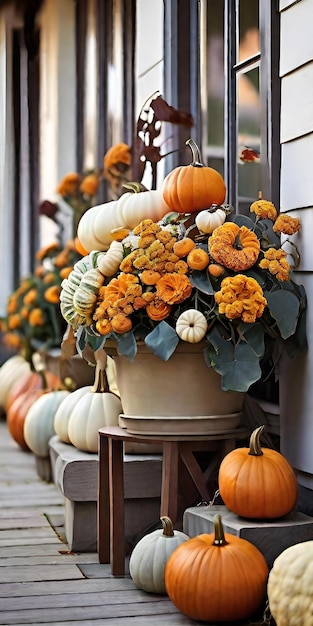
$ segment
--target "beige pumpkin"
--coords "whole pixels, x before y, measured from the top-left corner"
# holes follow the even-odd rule
[[[92,387],[90,386],[85,386],[80,388],[79,388],[72,392],[62,401],[57,410],[54,417],[54,427],[55,433],[61,441],[68,444],[71,443],[68,434],[68,425],[70,417],[77,404],[82,397],[91,391]]]
[[[24,423],[24,439],[30,450],[37,456],[45,458],[49,456],[49,439],[55,434],[54,423],[54,416],[59,406],[66,397],[70,395],[70,392],[66,390],[59,390],[42,394],[38,397],[29,409],[26,415]]]
[[[17,380],[25,373],[30,373],[31,369],[29,363],[21,355],[15,355],[6,360],[0,368],[0,409],[4,410],[6,405],[7,400],[10,392]]]

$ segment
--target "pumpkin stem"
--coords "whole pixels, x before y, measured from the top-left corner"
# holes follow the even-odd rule
[[[190,148],[192,152],[192,156],[193,160],[191,164],[192,166],[197,167],[203,167],[203,163],[201,162],[201,158],[200,151],[197,145],[192,139],[187,139],[186,143]]]
[[[42,388],[43,390],[48,388],[48,386],[46,374],[46,370],[44,362],[41,356],[38,352],[34,352],[32,356],[32,361],[35,372],[41,377],[42,384]]]
[[[134,193],[138,193],[148,191],[148,189],[141,183],[137,182],[133,181],[135,182],[128,182],[123,184],[122,187],[127,190]]]
[[[108,390],[108,384],[106,372],[107,356],[106,352],[101,348],[97,350],[96,349],[95,353],[96,366],[94,383],[90,391],[94,393],[104,392]]]
[[[216,546],[222,546],[227,545],[228,542],[226,541],[223,528],[221,516],[220,514],[216,514],[214,517],[213,521],[214,527],[214,538],[213,545]]]
[[[163,529],[163,535],[170,537],[174,536],[174,533],[172,521],[168,516],[162,516],[160,519],[162,523]]]
[[[260,436],[264,429],[264,424],[253,431],[250,437],[250,440],[249,445],[250,443],[249,455],[256,456],[262,456],[263,452],[260,443]]]

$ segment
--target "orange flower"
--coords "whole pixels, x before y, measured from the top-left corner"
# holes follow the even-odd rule
[[[113,166],[117,165],[119,162],[125,165],[130,166],[131,162],[131,153],[130,148],[126,143],[121,142],[121,143],[116,144],[109,149],[104,156],[104,167],[109,170]]]
[[[76,193],[78,188],[78,185],[80,178],[79,174],[75,173],[76,172],[71,172],[64,176],[57,187],[57,193],[58,193],[62,196],[72,195]]]
[[[171,305],[180,303],[190,296],[192,292],[192,286],[187,276],[183,274],[172,273],[170,274],[166,274],[161,277],[156,286],[157,292],[157,296],[166,303]]]
[[[254,212],[258,218],[263,219],[269,219],[273,221],[275,220],[277,215],[277,211],[273,203],[267,200],[259,199],[251,204],[250,208],[250,212]]]
[[[32,304],[36,302],[37,298],[37,293],[36,289],[32,288],[28,293],[26,293],[23,299],[24,304]]]
[[[49,255],[53,252],[58,248],[58,244],[55,242],[52,243],[37,251],[36,255],[36,259],[40,261],[42,261],[42,259]]]
[[[166,318],[170,314],[172,306],[159,299],[155,299],[155,300],[147,305],[146,309],[147,315],[148,313],[149,318],[155,321],[160,321]]]
[[[45,322],[45,319],[43,311],[38,307],[37,307],[33,309],[32,310],[29,315],[29,322],[30,326],[43,326]]]
[[[68,277],[71,272],[72,270],[73,272],[73,267],[71,266],[67,266],[69,267],[65,267],[60,270],[60,278],[64,279]]]
[[[194,249],[196,245],[194,241],[190,238],[186,237],[182,239],[175,242],[173,246],[173,251],[178,257],[182,258],[187,256],[190,252],[190,251]]]
[[[112,325],[109,319],[103,318],[105,319],[99,319],[96,323],[96,330],[102,335],[106,335],[111,333],[112,331]]]
[[[153,270],[145,270],[141,273],[140,277],[142,282],[146,285],[155,285],[158,281],[160,279],[161,275],[160,273]]]
[[[55,304],[59,302],[60,291],[61,291],[59,287],[57,285],[53,285],[44,292],[44,296],[47,302]]]
[[[112,326],[112,330],[117,333],[122,334],[131,330],[132,326],[132,324],[131,319],[122,313],[119,313],[113,317],[111,321]]]
[[[43,278],[43,283],[47,285],[51,284],[55,282],[55,274],[52,272],[48,272]]]
[[[83,193],[92,196],[96,194],[98,190],[99,186],[99,177],[95,174],[90,174],[86,176],[85,176],[80,185],[79,190]]]
[[[14,330],[21,327],[21,320],[20,315],[16,313],[10,316],[9,317],[8,322],[8,326],[10,330]]]
[[[207,267],[209,263],[209,256],[207,252],[203,249],[201,248],[195,248],[190,251],[190,252],[187,257],[187,262],[188,266],[192,269],[201,271]]]

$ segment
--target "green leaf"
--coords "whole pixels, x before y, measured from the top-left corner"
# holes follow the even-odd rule
[[[207,336],[212,345],[212,349],[209,347],[204,349],[205,361],[216,370],[222,376],[221,385],[222,390],[227,391],[235,391],[246,392],[252,384],[259,380],[262,374],[260,366],[259,357],[251,346],[243,340],[235,345],[231,342],[221,337],[218,333],[214,331]]]
[[[264,337],[265,335],[265,331],[264,327],[260,322],[256,322],[252,324],[245,323],[241,322],[238,327],[238,331],[243,335],[245,339],[250,345],[256,355],[260,358],[264,355],[265,347],[265,341]]]
[[[298,297],[292,292],[288,290],[276,290],[278,291],[264,292],[264,295],[267,300],[269,310],[271,315],[275,320],[280,332],[282,338],[286,339],[294,334],[296,330],[299,314],[300,303]]]
[[[133,332],[129,330],[129,332],[123,334],[111,333],[108,338],[113,339],[117,342],[117,349],[119,354],[124,356],[130,360],[134,359],[137,353],[137,344],[135,336]]]
[[[197,289],[203,293],[209,295],[214,295],[215,291],[210,280],[207,270],[201,271],[193,270],[193,271],[190,277],[190,281],[193,287]]]
[[[164,361],[168,360],[174,352],[179,342],[179,338],[175,330],[167,323],[163,319],[153,331],[146,336],[145,340],[145,344],[151,349],[154,354]]]

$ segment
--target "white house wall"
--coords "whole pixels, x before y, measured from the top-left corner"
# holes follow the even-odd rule
[[[12,43],[11,30],[8,30],[5,13],[0,10],[0,143],[1,147],[0,154],[0,267],[5,269],[1,274],[0,305],[0,315],[4,316],[6,312],[7,297],[13,288],[13,265],[10,261],[11,255],[13,236],[13,217],[14,213],[13,200],[13,175],[12,177],[14,159],[13,155],[14,137],[12,114],[12,95],[11,74],[12,52]]]
[[[164,79],[163,68],[163,29],[164,13],[163,0],[137,0],[136,21],[136,46],[135,69],[135,110],[137,118],[144,103],[151,95],[157,91],[163,94]],[[149,188],[151,184],[151,178],[148,166],[147,171],[142,182]],[[158,165],[158,180],[161,181],[163,177],[163,166],[161,161]],[[159,139],[159,145],[162,140],[162,134]]]
[[[292,360],[286,357],[280,369],[280,390],[281,450],[297,470],[299,482],[308,487],[313,488],[313,457],[312,453],[313,431],[313,305],[313,254],[311,233],[313,228],[313,186],[312,165],[313,143],[313,41],[312,33],[313,13],[313,0],[302,0],[295,2],[280,1],[281,18],[280,72],[282,90],[281,109],[281,205],[280,210],[301,219],[301,232],[293,238],[299,249],[301,260],[296,273],[296,281],[304,285],[308,299],[307,325],[308,343],[308,353]]]
[[[74,25],[75,11],[74,0],[45,0],[40,17],[41,36],[40,49],[40,185],[39,194],[41,200],[47,199],[53,201],[56,197],[56,188],[59,181],[66,173],[76,170],[76,102],[75,31]],[[54,235],[50,219],[41,218],[41,244],[45,245]]]

